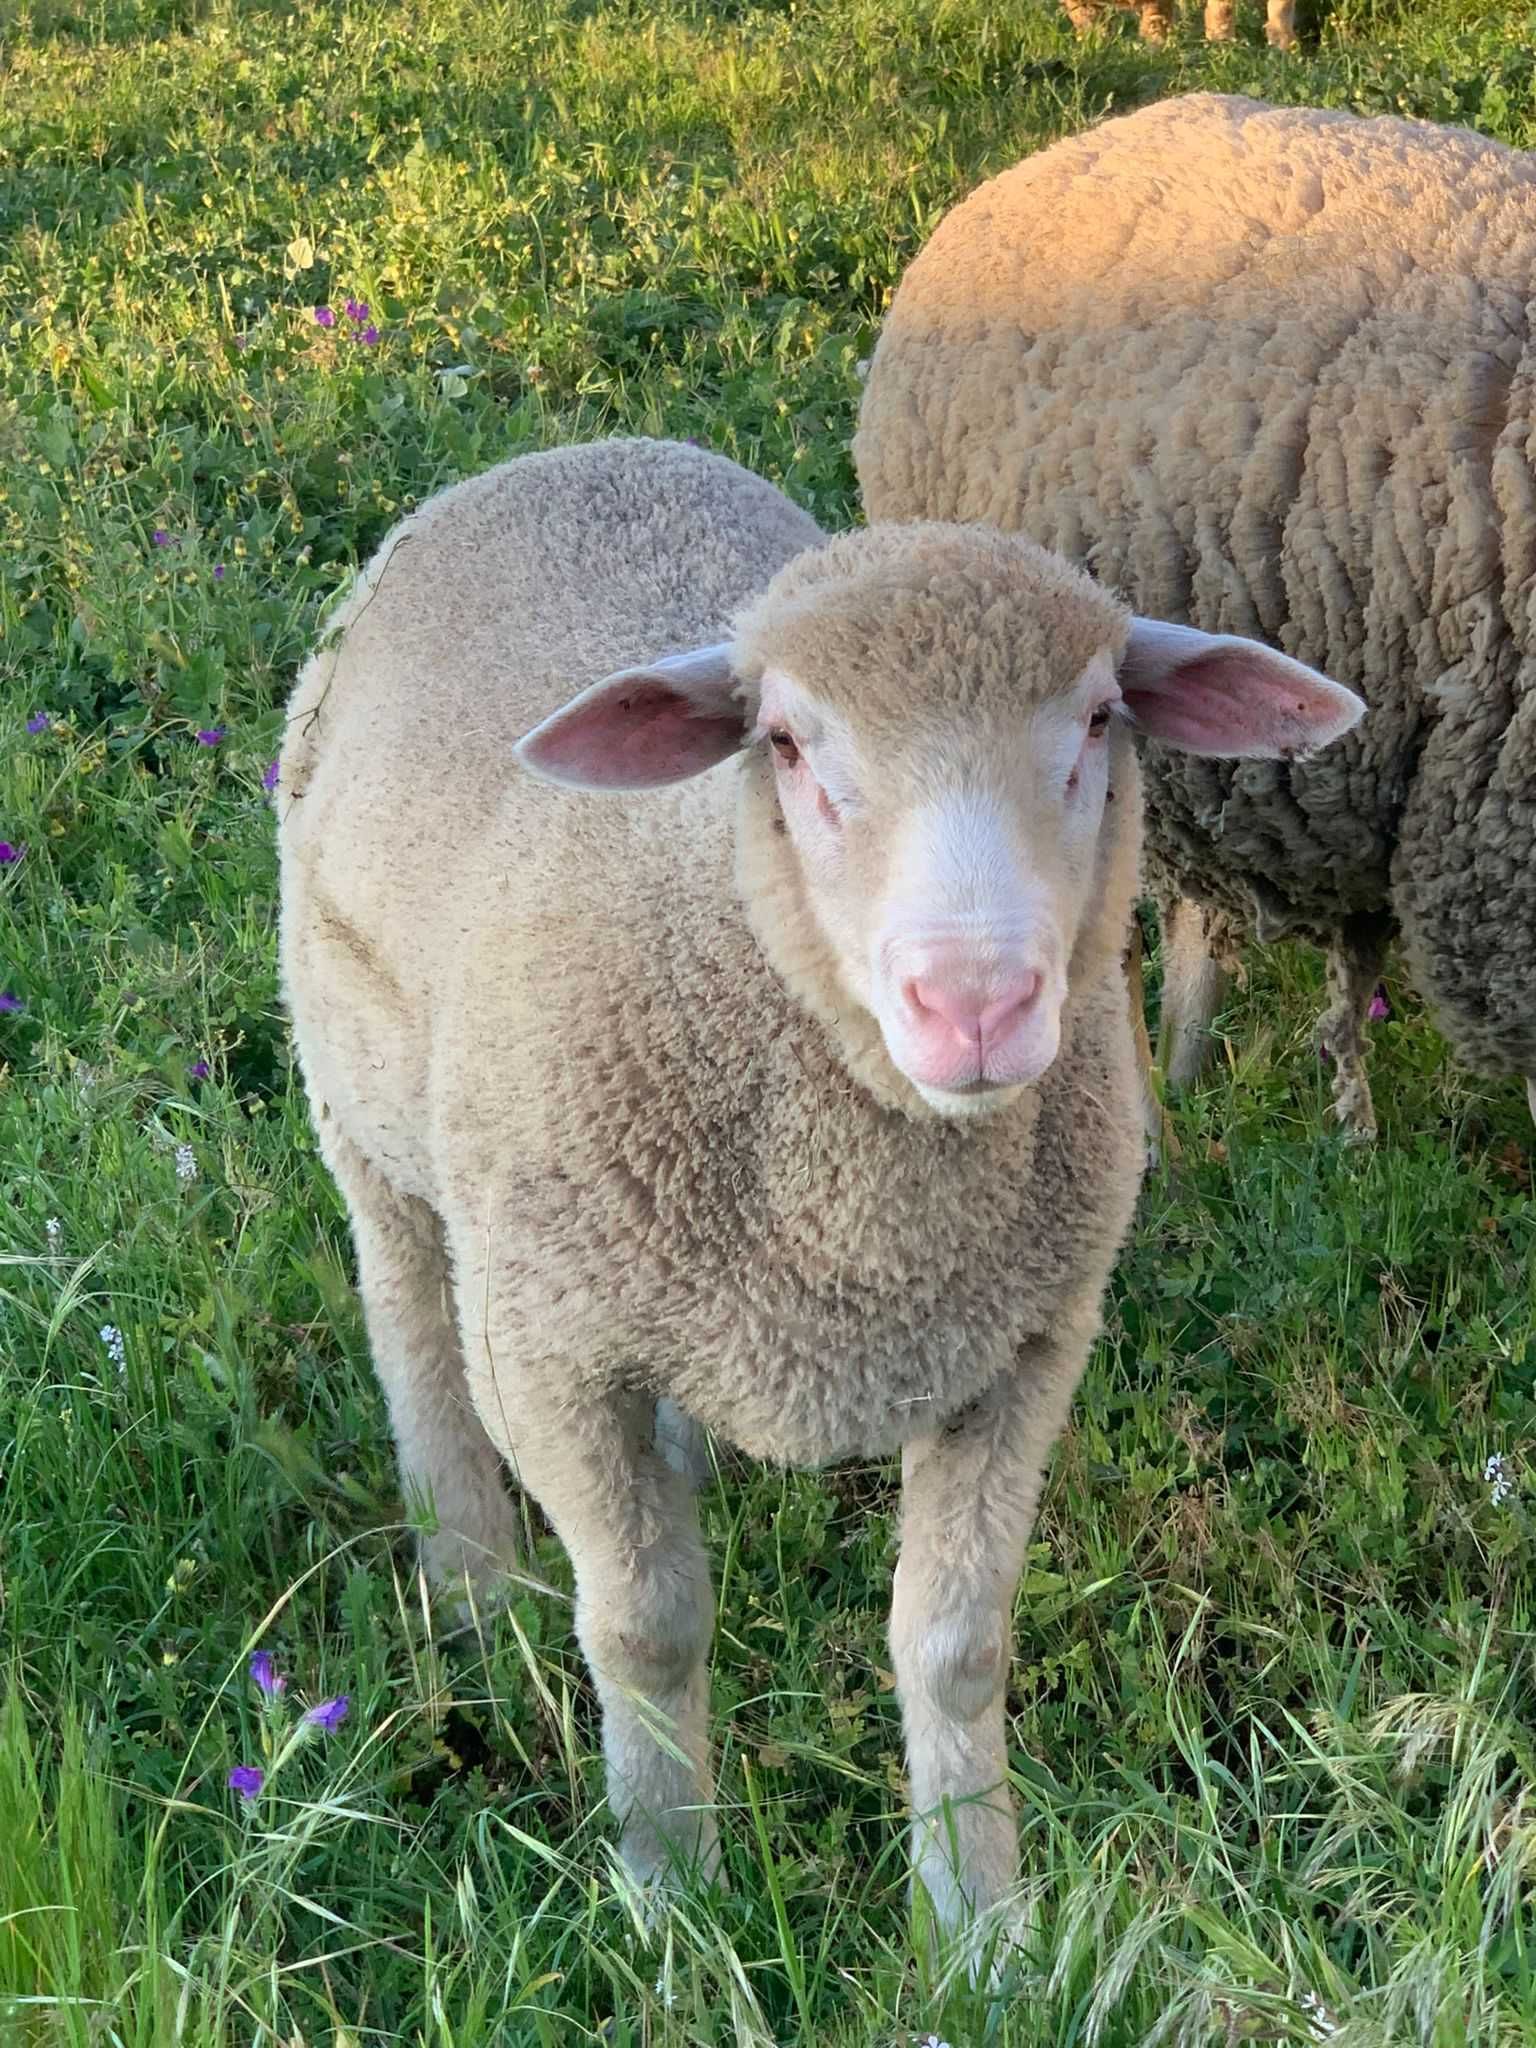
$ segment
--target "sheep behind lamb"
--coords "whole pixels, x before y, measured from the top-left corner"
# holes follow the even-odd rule
[[[1475,1072],[1524,1075],[1536,1115],[1536,446],[1536,158],[1458,130],[1202,94],[1157,104],[1057,144],[983,186],[945,218],[902,282],[872,359],[854,451],[869,518],[985,520],[1059,549],[1154,615],[1263,638],[1360,689],[1371,709],[1361,729],[1317,761],[1228,764],[1146,748],[1149,869],[1167,911],[1165,1065],[1176,1083],[1194,1074],[1240,937],[1309,936],[1328,950],[1331,1001],[1319,1032],[1334,1060],[1337,1113],[1362,1136],[1375,1127],[1364,1061],[1364,1018],[1390,937],[1400,931],[1412,979],[1457,1056]]]
[[[1138,863],[1139,798],[1128,720],[1196,747],[1261,754],[1324,742],[1360,715],[1352,694],[1265,648],[1137,622],[1077,570],[1021,539],[969,528],[899,527],[829,541],[777,491],[723,459],[673,444],[617,441],[520,458],[439,496],[393,532],[295,689],[281,761],[282,961],[320,1146],[350,1206],[368,1331],[408,1484],[436,1503],[427,1564],[442,1577],[509,1563],[515,1550],[502,1458],[542,1503],[574,1561],[578,1634],[602,1700],[610,1792],[628,1865],[650,1883],[676,1858],[718,1864],[705,1705],[713,1599],[677,1418],[768,1459],[801,1464],[901,1450],[904,1522],[891,1629],[911,1763],[917,1869],[948,1926],[1000,1900],[1017,1875],[1002,1716],[1011,1608],[1042,1472],[1097,1330],[1106,1278],[1129,1223],[1143,1155],[1120,958]]]

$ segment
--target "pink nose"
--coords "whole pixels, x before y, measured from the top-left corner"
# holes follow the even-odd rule
[[[985,1058],[988,1051],[1008,1038],[1039,996],[1044,976],[1035,969],[1011,975],[1000,987],[993,983],[984,996],[972,988],[919,979],[910,980],[903,991],[922,1024],[930,1030],[939,1022],[948,1027],[958,1045]]]

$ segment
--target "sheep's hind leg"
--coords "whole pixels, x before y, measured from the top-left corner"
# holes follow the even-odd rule
[[[1064,0],[1064,9],[1075,33],[1080,37],[1087,34],[1096,26],[1102,11],[1102,0]]]
[[[1280,51],[1294,51],[1297,47],[1297,37],[1295,29],[1295,0],[1267,0],[1266,38],[1270,46]]]
[[[986,1938],[1019,1878],[1017,1830],[1007,1779],[1005,1693],[1010,1658],[1012,1609],[1048,1454],[1065,1420],[1092,1339],[1086,1327],[1075,1341],[1064,1330],[1051,1345],[1034,1347],[987,1394],[945,1426],[909,1443],[904,1450],[901,1550],[893,1588],[891,1643],[905,1725],[913,1815],[913,1881],[926,1891],[942,1930]]]
[[[1164,1157],[1174,1162],[1179,1156],[1180,1148],[1163,1100],[1161,1078],[1157,1075],[1146,1022],[1143,962],[1145,948],[1139,915],[1133,916],[1129,943],[1122,961],[1140,1088],[1142,1116],[1149,1168],[1155,1169]]]
[[[1346,919],[1327,955],[1327,981],[1331,1002],[1315,1028],[1318,1049],[1333,1061],[1333,1113],[1355,1142],[1368,1142],[1375,1137],[1377,1128],[1366,1066],[1366,1025],[1369,1006],[1382,971],[1392,928],[1390,918],[1380,914],[1361,914]]]
[[[1233,0],[1207,0],[1204,12],[1204,31],[1207,41],[1223,42],[1232,40],[1235,32],[1234,23],[1235,10]]]
[[[493,1593],[517,1560],[518,1514],[503,1479],[502,1463],[469,1398],[453,1309],[450,1274],[441,1221],[426,1203],[398,1192],[357,1148],[339,1134],[325,1133],[325,1156],[348,1204],[358,1267],[359,1289],[374,1366],[387,1398],[403,1490],[427,1501],[437,1525],[422,1541],[423,1562],[430,1577],[447,1588],[462,1584],[466,1573],[480,1592]]]
[[[1139,28],[1142,39],[1151,43],[1160,43],[1166,40],[1171,30],[1172,16],[1169,0],[1141,0],[1138,6]]]
[[[1213,956],[1204,913],[1198,903],[1188,897],[1170,897],[1159,900],[1162,989],[1158,1061],[1168,1087],[1185,1088],[1197,1078],[1213,1047],[1211,1026],[1226,1002],[1231,979]]]

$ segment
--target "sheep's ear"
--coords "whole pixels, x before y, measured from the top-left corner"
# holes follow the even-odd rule
[[[739,749],[745,737],[746,717],[734,694],[738,686],[729,662],[729,643],[718,643],[618,671],[586,689],[523,737],[513,751],[520,764],[539,777],[572,788],[593,791],[636,791],[682,781],[713,767]]]
[[[1356,726],[1367,706],[1353,691],[1255,640],[1202,633],[1192,628],[1135,617],[1119,671],[1120,689],[1135,726],[1151,738],[1196,755],[1241,758],[1291,757],[1327,745]]]

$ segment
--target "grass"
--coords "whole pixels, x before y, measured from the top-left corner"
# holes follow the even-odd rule
[[[26,850],[1,871],[0,1117],[0,2043],[53,2044],[844,2044],[1088,2048],[1259,2041],[1505,2048],[1536,2041],[1533,1569],[1536,1216],[1522,1091],[1456,1074],[1400,985],[1374,1054],[1383,1142],[1363,1157],[1332,1136],[1308,1036],[1316,963],[1273,950],[1229,1014],[1227,1063],[1179,1109],[1180,1162],[1149,1185],[1100,1350],[1055,1463],[1017,1619],[1012,1742],[1034,1936],[999,2000],[974,1996],[908,1919],[901,1866],[899,1729],[882,1640],[895,1519],[889,1471],[789,1477],[733,1466],[705,1503],[720,1585],[715,1687],[732,1892],[693,1898],[653,1937],[611,1872],[594,1739],[555,1548],[532,1527],[531,1575],[506,1613],[433,1635],[350,1284],[346,1230],[294,1088],[274,973],[272,817],[262,788],[286,688],[324,606],[405,505],[516,450],[616,429],[695,436],[766,471],[829,523],[850,520],[856,372],[896,278],[942,210],[981,176],[1107,110],[1198,84],[1467,122],[1524,143],[1536,124],[1536,17],[1506,3],[1342,1],[1292,61],[1265,52],[1251,17],[1236,48],[1144,50],[1117,27],[1079,48],[1044,0],[858,0],[279,4],[279,0],[0,0],[0,838]],[[253,1646],[272,1649],[291,1689],[268,1707],[245,1673]],[[346,1691],[345,1725],[294,1736],[299,1703]],[[266,1790],[245,1806],[224,1785],[235,1763],[266,1763]],[[431,860],[402,818],[399,858]]]

